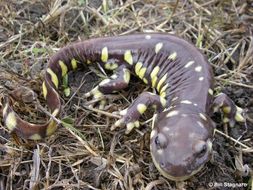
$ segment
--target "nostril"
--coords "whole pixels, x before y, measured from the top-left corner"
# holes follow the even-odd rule
[[[160,166],[163,170],[167,171],[167,172],[172,170],[175,166],[174,167],[171,163],[164,161],[160,161]]]
[[[165,163],[163,162],[160,163],[161,168],[165,168]]]
[[[202,147],[201,152],[200,150],[200,154],[204,154],[206,152],[207,148],[206,144],[205,143]]]
[[[156,136],[155,141],[156,146],[160,146],[159,136]]]

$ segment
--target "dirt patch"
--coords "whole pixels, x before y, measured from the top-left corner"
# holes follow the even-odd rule
[[[124,134],[125,128],[110,132],[110,126],[118,119],[110,116],[112,112],[126,108],[143,90],[147,90],[146,86],[138,80],[132,81],[129,88],[124,92],[108,97],[111,101],[106,113],[101,114],[96,110],[90,110],[83,95],[105,76],[97,67],[70,75],[71,93],[77,92],[70,102],[61,91],[61,96],[65,104],[61,117],[70,123],[74,123],[75,128],[68,128],[60,127],[55,134],[42,141],[22,141],[24,146],[18,145],[8,133],[1,121],[0,172],[0,189],[134,189],[174,189],[178,188],[193,189],[249,189],[252,183],[253,153],[253,37],[253,4],[251,0],[233,1],[201,0],[197,1],[137,0],[105,0],[101,1],[91,0],[52,0],[12,1],[2,0],[0,6],[0,100],[18,86],[27,86],[37,94],[41,104],[45,107],[41,87],[45,67],[50,56],[60,48],[71,42],[99,36],[110,36],[151,31],[158,32],[173,33],[193,43],[205,53],[213,67],[216,81],[215,93],[224,92],[235,101],[237,105],[245,109],[247,122],[231,128],[224,126],[220,115],[215,115],[213,119],[217,124],[217,130],[215,134],[213,159],[205,166],[203,170],[182,185],[168,180],[161,176],[154,166],[149,151],[149,145],[150,121],[129,135]],[[47,115],[39,111],[35,104],[15,104],[15,109],[22,118],[42,123]],[[153,113],[143,116],[142,121],[148,120]]]

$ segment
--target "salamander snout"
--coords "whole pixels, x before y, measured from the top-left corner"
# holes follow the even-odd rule
[[[204,120],[197,116],[193,116],[189,117],[177,115],[179,116],[173,118],[165,118],[157,121],[151,133],[151,154],[156,167],[166,178],[176,181],[182,181],[187,179],[199,171],[208,160],[210,159],[212,150],[212,135],[213,123],[208,121],[208,119]]]

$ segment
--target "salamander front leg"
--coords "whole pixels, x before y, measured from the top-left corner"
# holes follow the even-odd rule
[[[89,92],[85,94],[85,97],[92,97],[94,101],[95,100],[99,100],[99,109],[104,109],[106,102],[106,100],[104,96],[106,94],[110,94],[117,91],[121,90],[127,87],[129,83],[130,79],[130,71],[123,65],[116,69],[116,72],[109,78],[102,81],[93,89]]]
[[[215,113],[216,112],[219,110],[221,110],[224,115],[223,122],[224,123],[229,123],[230,126],[234,126],[235,122],[244,122],[245,120],[245,118],[243,116],[243,110],[239,107],[235,105],[235,104],[226,94],[222,93],[215,97],[213,109]]]
[[[166,104],[166,100],[162,97],[153,93],[147,92],[143,92],[129,107],[129,108],[122,110],[119,114],[124,117],[115,122],[116,123],[112,126],[111,130],[114,130],[116,127],[126,125],[127,129],[126,130],[126,134],[130,133],[134,127],[139,127],[139,118],[147,109],[150,105],[154,106],[158,112],[162,111]]]

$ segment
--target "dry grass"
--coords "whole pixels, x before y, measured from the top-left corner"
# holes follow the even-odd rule
[[[187,1],[149,0],[68,0],[30,0],[0,0],[0,99],[17,86],[26,86],[32,88],[38,95],[43,106],[41,91],[41,81],[48,58],[61,47],[70,42],[100,36],[109,36],[152,31],[170,33],[174,33],[192,42],[206,54],[214,69],[216,78],[216,94],[223,90],[240,106],[247,110],[247,123],[231,128],[221,128],[219,116],[214,119],[219,123],[214,142],[214,158],[200,173],[184,184],[184,189],[207,189],[209,182],[217,182],[245,183],[252,184],[253,152],[253,46],[253,3],[249,0],[228,0],[224,1],[212,0]],[[96,83],[101,72],[93,68],[91,74],[77,73],[71,78],[72,92],[77,93],[70,100],[64,98],[66,103],[62,115],[65,122],[69,122],[68,128],[61,127],[54,135],[40,142],[24,142],[26,146],[21,146],[16,144],[1,123],[0,154],[0,189],[120,189],[176,189],[176,184],[161,177],[153,165],[149,151],[149,130],[150,122],[148,115],[143,119],[145,126],[128,135],[124,135],[124,128],[113,132],[108,130],[117,117],[110,113],[116,110],[125,108],[145,87],[141,82],[130,87],[129,91],[112,97],[114,101],[106,112],[88,108],[87,103],[82,97],[83,92]],[[22,117],[27,119],[43,121],[46,115],[36,113],[38,106],[17,104],[16,107]],[[242,177],[242,167],[246,163],[252,173]],[[76,125],[73,129],[71,121]]]

